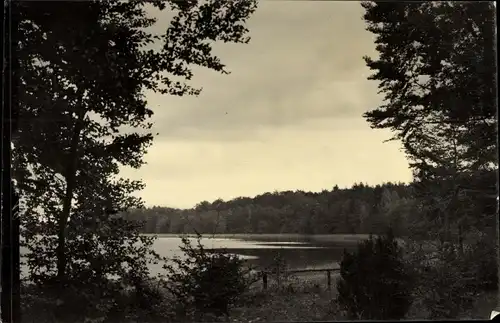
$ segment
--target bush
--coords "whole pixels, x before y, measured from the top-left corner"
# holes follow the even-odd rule
[[[78,286],[70,286],[62,291],[58,288],[53,288],[46,285],[22,284],[22,308],[23,320],[27,322],[95,322],[110,323],[119,322],[142,321],[147,320],[148,322],[163,321],[171,316],[164,309],[164,303],[165,299],[155,287],[144,282],[142,288],[134,287],[123,288],[120,282],[116,281],[98,288],[94,285]]]
[[[423,250],[418,250],[409,241],[408,248],[408,266],[412,268],[416,284],[415,297],[422,308],[419,312],[426,311],[424,319],[455,319],[472,308],[483,285],[481,269],[482,268],[481,259],[477,258],[479,254],[474,246],[463,253],[454,245],[447,242],[432,252],[427,252]]]
[[[149,273],[148,265],[163,260],[151,249],[155,238],[141,235],[139,231],[142,224],[104,214],[88,214],[74,214],[72,225],[68,227],[66,238],[67,263],[65,281],[62,288],[54,270],[55,260],[56,238],[49,235],[50,231],[26,230],[24,238],[29,251],[26,256],[30,285],[26,287],[30,295],[24,295],[23,307],[35,315],[39,308],[46,312],[46,317],[35,316],[39,322],[52,321],[52,316],[56,321],[69,322],[77,321],[114,322],[136,317],[138,313],[146,315],[154,314],[161,301],[157,296],[156,291],[148,287]]]
[[[212,320],[217,317],[228,316],[230,307],[247,291],[255,279],[250,273],[250,268],[245,268],[244,261],[236,256],[228,254],[226,250],[222,249],[210,252],[201,245],[201,235],[197,236],[197,246],[193,246],[187,237],[183,237],[181,249],[185,255],[184,259],[179,257],[172,259],[172,263],[164,266],[167,271],[168,280],[164,283],[166,288],[175,298],[175,308],[178,316],[197,321],[208,318]]]
[[[344,252],[344,256],[340,265],[340,277],[337,283],[337,302],[340,308],[345,311],[349,319],[375,320],[380,319],[396,320],[404,318],[412,302],[412,281],[411,276],[407,271],[403,262],[401,249],[395,240],[391,232],[390,232],[384,236],[375,238],[371,237],[367,240],[359,244],[355,253]]]
[[[493,291],[498,289],[498,269],[496,255],[497,254],[495,240],[490,238],[483,237],[470,246],[469,250],[465,254],[465,261],[473,272],[477,282],[477,288],[484,291]]]
[[[269,287],[279,291],[292,291],[294,290],[293,286],[296,281],[295,277],[288,271],[290,270],[289,265],[286,259],[281,251],[279,251],[274,254],[272,262],[269,266],[265,269],[269,275],[267,276],[271,279]]]

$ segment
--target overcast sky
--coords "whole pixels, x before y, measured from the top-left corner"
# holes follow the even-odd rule
[[[388,131],[371,129],[362,116],[363,112],[377,107],[381,102],[375,82],[365,80],[370,73],[361,56],[375,54],[372,34],[364,30],[364,23],[361,18],[363,10],[358,2],[261,1],[257,10],[248,23],[251,39],[250,45],[221,44],[216,46],[216,52],[231,72],[229,76],[202,69],[195,69],[194,85],[202,86],[204,90],[200,96],[180,98],[149,94],[147,98],[154,111],[155,132],[160,132],[145,158],[148,163],[139,170],[123,170],[122,175],[134,179],[142,179],[148,186],[139,194],[149,206],[191,207],[202,200],[229,199],[240,196],[251,196],[275,190],[293,190],[320,191],[337,185],[341,187],[350,186],[355,182],[374,184],[390,181],[409,181],[412,176],[399,142],[382,143],[392,135]],[[158,28],[165,28],[168,21],[159,19]]]

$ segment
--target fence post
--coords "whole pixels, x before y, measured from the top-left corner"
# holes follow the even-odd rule
[[[327,281],[328,289],[330,292],[331,288],[331,271],[329,270],[327,270]]]
[[[263,272],[262,274],[263,282],[263,289],[266,290],[268,286],[267,272]]]

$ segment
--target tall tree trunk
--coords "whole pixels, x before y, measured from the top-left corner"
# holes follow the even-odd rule
[[[80,136],[83,124],[84,111],[77,117],[70,145],[70,150],[65,174],[64,174],[66,181],[66,189],[63,204],[63,208],[58,221],[58,243],[56,252],[57,258],[57,275],[59,284],[64,284],[66,276],[66,271],[67,257],[65,248],[66,236],[66,231],[69,218],[71,211],[71,205],[76,182],[76,173],[78,166],[78,162],[79,158],[78,153],[78,147],[80,143]]]
[[[497,304],[496,311],[500,312],[500,218],[498,215],[496,218],[496,234],[497,264],[497,285],[498,283],[497,292]],[[498,214],[500,209],[499,208],[499,199],[497,196],[496,200],[497,208],[497,216]],[[500,183],[500,179],[498,176],[499,172],[497,170],[497,183]],[[500,184],[497,184],[497,195],[499,191],[498,186]]]
[[[3,1],[2,12],[0,26],[2,38],[1,42],[2,54],[2,80],[3,86],[0,90],[0,101],[2,105],[0,128],[0,161],[1,165],[0,176],[0,195],[1,199],[0,230],[0,279],[1,283],[0,294],[0,321],[18,323],[21,317],[20,306],[20,258],[19,229],[20,225],[19,214],[19,197],[12,179],[12,160],[11,145],[13,141],[13,136],[18,130],[19,104],[19,97],[17,93],[19,61],[16,51],[18,50],[17,37],[19,18],[19,12],[18,7],[14,1]]]

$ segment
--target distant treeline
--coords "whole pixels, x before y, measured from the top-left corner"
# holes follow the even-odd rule
[[[130,220],[143,221],[143,233],[192,233],[196,230],[200,233],[277,233],[320,234],[382,233],[390,226],[400,235],[406,235],[410,229],[416,229],[418,225],[418,211],[415,201],[412,197],[412,185],[400,183],[386,183],[381,185],[371,186],[356,184],[346,189],[339,189],[336,185],[331,191],[325,190],[319,193],[298,191],[290,191],[267,193],[252,198],[240,197],[228,201],[218,200],[211,202],[205,201],[201,202],[191,209],[179,209],[157,206],[150,208],[134,209],[124,213],[124,217]]]

